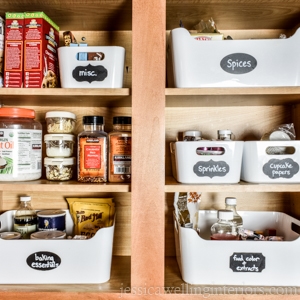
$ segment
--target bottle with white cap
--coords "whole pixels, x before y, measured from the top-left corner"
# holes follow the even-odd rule
[[[234,139],[234,136],[231,130],[225,129],[227,130],[218,130],[218,140],[220,140],[229,141]]]
[[[183,140],[186,141],[198,141],[202,139],[202,132],[197,130],[188,130],[183,133]]]
[[[14,231],[18,232],[20,233],[22,237],[20,238],[25,239],[29,239],[31,234],[32,233],[37,231],[37,216],[36,211],[32,209],[31,202],[31,197],[29,196],[24,196],[20,197],[20,203],[21,201],[19,208],[16,210],[14,218]]]
[[[226,197],[225,200],[225,209],[233,211],[233,219],[237,226],[239,228],[243,226],[243,220],[241,216],[238,213],[236,209],[237,201],[235,197]]]
[[[236,224],[233,220],[233,211],[229,210],[218,210],[217,214],[218,220],[218,222],[217,222],[211,226],[211,240],[238,240],[239,238]]]

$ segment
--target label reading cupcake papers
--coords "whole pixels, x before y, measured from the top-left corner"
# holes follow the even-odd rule
[[[285,178],[291,178],[296,174],[299,172],[299,164],[293,160],[289,158],[285,158],[287,159],[272,159],[267,162],[263,167],[263,173],[269,177],[270,179]]]

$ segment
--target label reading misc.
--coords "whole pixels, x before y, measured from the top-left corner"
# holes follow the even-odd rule
[[[200,161],[195,164],[193,168],[194,173],[198,176],[200,177],[204,177],[206,176],[211,178],[216,177],[222,177],[229,173],[230,169],[229,165],[224,161],[216,161],[210,160],[208,161]]]
[[[263,167],[263,173],[269,177],[270,179],[285,178],[291,178],[296,174],[299,172],[299,167],[298,163],[289,158],[285,159],[281,159],[283,160],[277,159],[272,159],[267,162]]]
[[[86,81],[90,83],[94,81],[102,81],[108,76],[108,72],[106,68],[100,65],[96,66],[93,66],[89,64],[90,65],[84,66],[78,66],[72,71],[72,75],[75,80],[81,82]]]
[[[257,64],[257,60],[252,56],[248,54],[244,53],[234,53],[224,57],[221,61],[220,64],[221,67],[225,72],[233,74],[243,74],[248,73],[252,71],[256,68]]]
[[[230,258],[230,268],[231,268],[233,272],[246,272],[253,273],[262,272],[263,269],[265,269],[265,262],[266,258],[264,257],[262,253],[243,253],[237,252],[239,253],[233,253],[233,254]]]
[[[52,270],[57,268],[60,266],[61,262],[61,258],[56,254],[51,252],[41,251],[40,252],[36,252],[27,257],[26,261],[29,267],[35,270],[44,271]]]

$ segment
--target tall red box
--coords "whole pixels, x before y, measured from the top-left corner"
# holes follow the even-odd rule
[[[43,12],[25,12],[24,15],[24,88],[53,88],[58,87],[59,83],[58,55],[57,51],[59,43],[59,27]]]

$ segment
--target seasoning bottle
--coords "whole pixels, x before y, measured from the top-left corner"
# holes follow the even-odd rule
[[[21,235],[23,239],[29,239],[31,234],[32,233],[37,231],[37,216],[36,211],[32,209],[31,202],[31,197],[29,196],[24,196],[20,197],[20,207],[16,210],[14,217],[14,231],[19,232]]]
[[[218,140],[223,140],[227,141],[232,140],[234,139],[234,135],[233,135],[232,131],[227,129],[228,130],[218,130]]]
[[[108,174],[108,182],[131,182],[131,117],[125,116],[118,116],[113,118],[113,131],[108,134],[109,145]]]
[[[217,214],[218,220],[216,223],[211,226],[211,240],[238,240],[238,236],[236,224],[233,220],[233,212],[230,210],[218,210]]]
[[[235,197],[226,197],[225,200],[225,209],[233,211],[233,220],[236,224],[238,228],[242,227],[243,225],[243,220],[241,216],[238,213],[236,209],[237,201]]]
[[[84,131],[78,134],[78,182],[89,182],[94,183],[107,182],[107,134],[104,130],[104,116],[83,116],[83,125]]]
[[[183,133],[183,140],[186,141],[197,141],[201,140],[202,136],[202,132],[197,130],[188,130]]]

